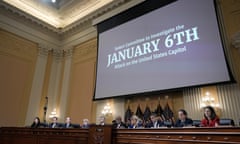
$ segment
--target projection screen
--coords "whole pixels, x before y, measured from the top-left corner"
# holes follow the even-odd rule
[[[101,99],[111,97],[123,96],[181,88],[220,83],[230,81],[230,76],[225,57],[215,7],[213,0],[178,0],[133,19],[109,29],[99,32],[98,37],[98,48],[97,71],[95,94],[95,99]]]

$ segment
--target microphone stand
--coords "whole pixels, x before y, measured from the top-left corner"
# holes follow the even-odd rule
[[[45,124],[46,122],[46,117],[48,106],[48,97],[46,95],[45,100],[46,100],[45,103],[43,110],[44,108],[44,116],[43,119]]]

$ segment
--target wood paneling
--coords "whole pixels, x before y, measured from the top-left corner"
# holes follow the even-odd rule
[[[73,121],[77,122],[82,123],[82,119],[86,118],[90,120],[91,122],[95,121],[95,117],[92,116],[93,111],[96,111],[92,108],[94,107],[93,100],[94,91],[95,83],[95,79],[96,57],[96,53],[97,47],[96,49],[97,42],[95,38],[84,43],[79,45],[74,48],[72,67],[71,75],[70,90],[69,96],[68,99],[69,99],[68,106],[67,115],[71,116]]]
[[[48,143],[55,144],[87,144],[88,142],[88,129],[54,129],[42,128],[38,129],[26,128],[9,127],[7,128],[1,128],[0,139],[0,143],[3,144],[10,144],[8,143],[15,144],[50,144]]]
[[[17,144],[21,143],[28,144],[67,144],[124,144],[201,144],[240,144],[240,127],[228,127],[206,128],[171,128],[149,129],[111,129],[111,126],[93,126],[88,129],[58,129],[40,128],[38,129],[26,128],[6,127],[0,128],[0,144]]]
[[[0,122],[0,126],[23,126],[24,124],[27,110],[31,88],[34,72],[37,55],[37,44],[0,29],[0,65],[1,69],[0,74],[0,90],[1,94],[0,99],[0,113],[1,117]]]
[[[114,144],[125,144],[129,143],[134,144],[177,144],[194,144],[198,143],[205,144],[220,144],[218,143],[227,144],[239,144],[240,142],[240,129],[238,128],[164,128],[160,129],[118,129],[112,132],[114,136],[113,139]]]
[[[227,85],[223,85],[217,86],[217,90],[220,104],[221,108],[220,110],[222,119],[223,118],[230,118],[234,120],[235,124],[239,126],[240,118],[240,104],[239,106],[240,98],[240,89],[238,84],[229,84]]]

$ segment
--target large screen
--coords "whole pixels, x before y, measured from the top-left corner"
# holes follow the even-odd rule
[[[132,19],[111,28],[103,28],[99,31],[98,40],[97,77],[95,91],[95,99],[101,99],[111,97],[122,96],[175,89],[180,88],[220,83],[230,81],[230,77],[225,57],[218,24],[214,1],[212,0],[177,0],[138,17]]]

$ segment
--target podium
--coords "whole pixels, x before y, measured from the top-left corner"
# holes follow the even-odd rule
[[[89,129],[89,131],[88,144],[112,144],[112,125],[103,125],[105,126],[99,125],[91,125]]]

